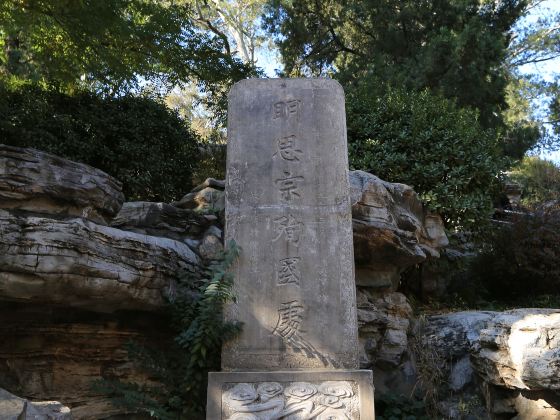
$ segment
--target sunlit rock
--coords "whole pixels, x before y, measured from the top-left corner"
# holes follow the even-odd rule
[[[24,210],[37,213],[59,216],[77,216],[105,224],[119,211],[124,200],[121,183],[101,170],[47,153],[32,149],[0,145],[0,208]]]

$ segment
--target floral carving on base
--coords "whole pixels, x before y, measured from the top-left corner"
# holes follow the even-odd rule
[[[359,420],[359,397],[356,384],[352,381],[328,381],[320,383],[298,382],[281,383],[277,382],[231,383],[225,384],[222,394],[223,406],[222,418],[229,420]]]

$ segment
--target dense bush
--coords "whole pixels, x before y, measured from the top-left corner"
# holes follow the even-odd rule
[[[560,288],[560,202],[551,202],[536,209],[534,213],[521,216],[510,225],[502,225],[496,229],[492,238],[480,254],[473,260],[470,274],[482,290],[486,291],[486,298],[490,300],[503,301],[525,301],[534,299],[538,296],[549,295],[557,295]]]
[[[226,173],[226,143],[207,143],[200,146],[200,156],[199,165],[197,166],[197,170],[193,175],[193,180],[195,184],[200,184],[207,178],[225,179]]]
[[[427,420],[431,417],[427,416],[425,404],[421,401],[401,395],[389,393],[383,394],[376,394],[375,405],[376,417],[380,420]]]
[[[350,166],[354,169],[365,170],[391,182],[399,182],[412,185],[431,210],[441,213],[449,226],[473,227],[492,213],[492,191],[503,163],[499,150],[497,134],[481,128],[475,111],[460,108],[453,102],[425,91],[419,93],[396,89],[381,90],[371,81],[348,89],[347,106],[348,134]]]
[[[76,161],[83,162],[103,170],[122,181],[125,195],[128,200],[156,200],[169,201],[177,198],[190,190],[192,174],[198,161],[197,137],[184,121],[158,101],[140,96],[126,96],[115,98],[102,98],[91,93],[82,92],[74,95],[68,95],[30,85],[11,87],[0,85],[0,143],[41,149]]]
[[[531,207],[543,202],[560,199],[560,167],[550,161],[544,160],[537,157],[526,157],[509,172],[509,177],[520,185],[522,190],[522,204],[526,206]]]

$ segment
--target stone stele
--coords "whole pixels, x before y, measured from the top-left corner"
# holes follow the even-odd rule
[[[222,372],[209,375],[208,419],[367,419],[373,419],[373,396],[370,371],[358,371],[358,347],[351,208],[349,189],[344,93],[338,82],[327,79],[253,79],[238,82],[229,93],[226,198],[226,241],[233,239],[241,248],[240,257],[233,268],[235,301],[226,310],[226,319],[243,322],[242,334],[224,345],[222,353]]]
[[[349,190],[346,133],[343,90],[337,82],[326,79],[252,79],[237,83],[229,94],[226,199],[226,242],[232,239],[243,249],[234,270],[236,303],[229,307],[228,318],[245,323],[241,335],[224,347],[221,367],[225,370],[272,370],[316,368],[358,368],[357,324],[353,260],[353,238]]]

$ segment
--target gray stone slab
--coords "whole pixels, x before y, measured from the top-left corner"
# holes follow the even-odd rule
[[[226,240],[234,239],[243,251],[234,269],[237,303],[228,307],[226,317],[245,323],[240,337],[225,345],[222,354],[222,369],[227,370],[273,370],[319,368],[358,368],[358,352],[351,210],[349,192],[344,93],[338,82],[327,79],[255,79],[238,82],[230,91],[228,118],[228,152],[226,190]]]
[[[315,370],[311,371],[249,372],[209,372],[207,411],[207,420],[271,420],[275,419],[310,420],[345,419],[350,420],[371,420],[375,419],[374,410],[372,372],[368,370],[338,370],[334,371]]]

